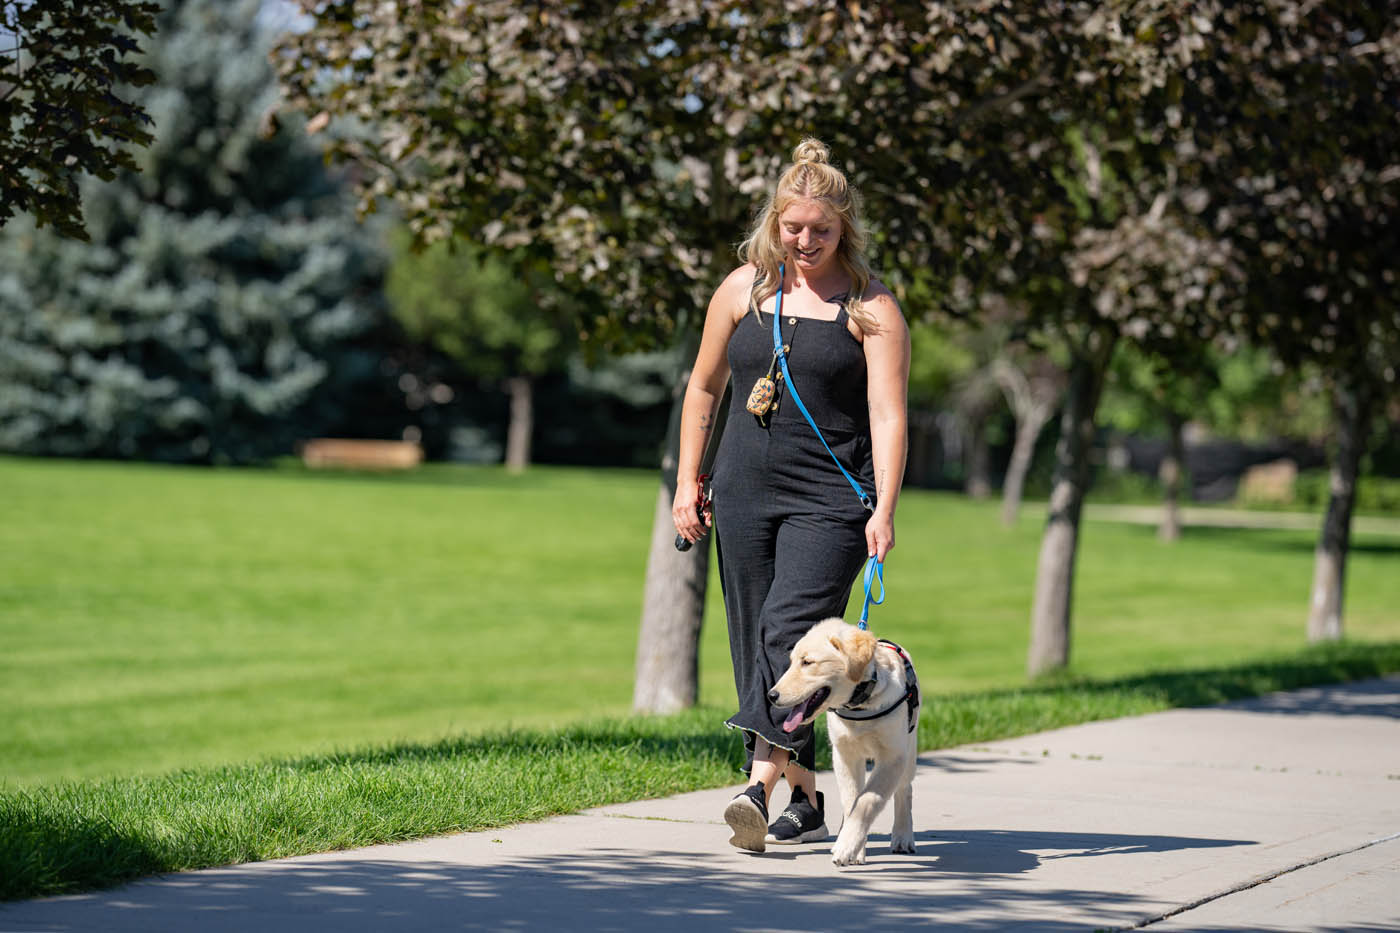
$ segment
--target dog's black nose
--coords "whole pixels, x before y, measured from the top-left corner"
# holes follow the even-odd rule
[[[778,693],[775,688],[774,690],[770,690],[767,696],[770,702],[776,703],[778,697]]]

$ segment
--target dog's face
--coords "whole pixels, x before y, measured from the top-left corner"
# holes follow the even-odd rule
[[[793,708],[782,726],[786,732],[792,732],[833,706],[839,707],[849,700],[856,687],[865,677],[875,652],[877,639],[867,631],[860,630],[837,617],[817,623],[799,640],[790,653],[790,665],[768,696],[774,706]]]

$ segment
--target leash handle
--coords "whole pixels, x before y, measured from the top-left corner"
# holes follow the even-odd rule
[[[864,602],[858,628],[862,630],[867,630],[870,605],[883,605],[886,594],[883,576],[883,563],[872,556],[867,561],[864,571]],[[873,585],[877,580],[879,585],[879,595],[878,599],[872,596]]]

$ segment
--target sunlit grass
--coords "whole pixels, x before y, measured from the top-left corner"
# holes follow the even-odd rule
[[[0,527],[0,778],[10,786],[322,753],[391,742],[431,742],[513,726],[548,728],[628,713],[656,477],[649,472],[535,468],[519,478],[485,467],[430,466],[412,474],[381,476],[0,459],[7,509]],[[1302,647],[1313,538],[1304,532],[1192,530],[1176,545],[1158,542],[1150,528],[1090,521],[1085,527],[1075,594],[1073,673],[1098,678],[1248,661]],[[873,627],[909,648],[931,693],[963,692],[1023,686],[1029,607],[1042,519],[1031,508],[1014,530],[1000,528],[996,505],[909,489],[901,500],[897,547],[887,564],[888,602],[872,610]],[[1357,641],[1400,640],[1400,540],[1360,536],[1348,568],[1347,628]],[[721,719],[734,698],[719,588],[713,579],[702,645],[701,700]]]

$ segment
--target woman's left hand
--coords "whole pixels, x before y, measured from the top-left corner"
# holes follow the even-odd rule
[[[871,516],[866,525],[865,532],[869,556],[875,557],[877,561],[883,562],[887,553],[894,548],[895,536],[892,516],[884,515],[878,511]]]

